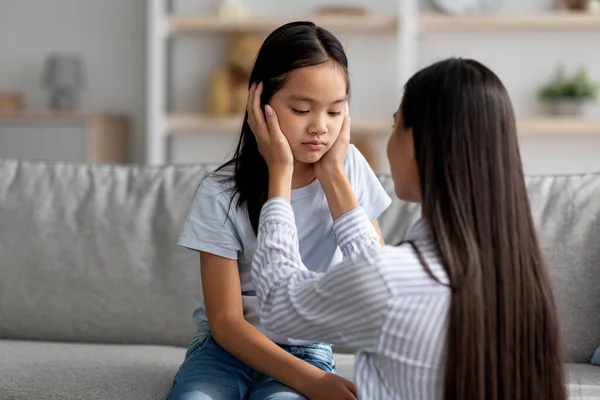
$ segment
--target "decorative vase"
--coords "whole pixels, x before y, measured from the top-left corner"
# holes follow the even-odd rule
[[[546,103],[550,115],[555,116],[580,116],[584,114],[587,102],[582,100],[560,99],[556,100],[548,101]]]
[[[587,6],[587,10],[589,13],[596,14],[600,14],[600,0],[589,0]]]
[[[219,18],[226,19],[239,19],[248,18],[249,14],[248,8],[244,4],[244,0],[223,0],[218,12]]]
[[[586,10],[588,0],[566,0],[565,3],[566,7],[571,10],[581,11]]]

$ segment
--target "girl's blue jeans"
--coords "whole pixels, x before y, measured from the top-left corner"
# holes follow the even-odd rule
[[[299,393],[270,377],[263,374],[247,365],[218,345],[208,332],[195,335],[186,353],[184,361],[174,379],[167,400],[290,400],[307,399]],[[305,346],[280,346],[287,352],[327,372],[335,372],[335,363],[330,345],[321,343],[317,343]]]

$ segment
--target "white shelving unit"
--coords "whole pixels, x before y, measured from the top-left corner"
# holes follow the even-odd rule
[[[217,119],[204,115],[168,113],[166,109],[167,78],[166,71],[167,39],[180,36],[219,32],[226,33],[241,31],[268,32],[288,21],[302,19],[311,20],[335,33],[390,34],[396,36],[398,68],[396,82],[399,95],[406,80],[415,72],[418,54],[418,36],[429,31],[512,31],[516,30],[529,31],[585,30],[600,31],[600,15],[552,12],[529,14],[491,14],[456,16],[440,14],[418,14],[418,0],[396,0],[396,15],[343,16],[299,15],[291,17],[252,17],[245,20],[224,20],[207,16],[173,15],[167,12],[167,0],[148,0],[147,81],[147,163],[152,164],[168,163],[168,139],[180,132],[195,132],[199,134],[218,131],[237,131],[241,125],[241,116]],[[600,120],[591,120],[567,118],[538,118],[521,118],[518,123],[520,135],[561,135],[567,132],[579,135],[600,135]],[[354,116],[352,134],[389,134],[391,121],[374,118],[363,119]]]

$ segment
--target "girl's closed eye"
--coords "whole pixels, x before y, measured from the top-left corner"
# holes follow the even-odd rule
[[[327,113],[331,116],[338,116],[342,115],[342,111],[338,111],[336,112],[329,112]]]
[[[309,111],[307,110],[302,110],[296,109],[292,107],[291,106],[292,111],[297,114],[300,115],[304,115],[308,114]]]

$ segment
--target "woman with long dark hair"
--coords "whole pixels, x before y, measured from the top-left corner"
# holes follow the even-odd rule
[[[565,400],[562,344],[552,286],[533,223],[519,151],[515,118],[509,95],[497,75],[474,60],[448,59],[418,71],[406,84],[403,100],[394,116],[394,129],[388,141],[387,153],[397,196],[403,200],[422,204],[422,218],[410,229],[406,241],[395,247],[379,245],[379,239],[349,185],[338,185],[337,190],[326,191],[336,237],[346,259],[323,274],[306,270],[297,246],[296,217],[289,206],[290,180],[294,167],[284,127],[277,123],[278,112],[259,100],[259,88],[251,88],[249,106],[255,134],[269,169],[269,199],[262,208],[252,275],[261,305],[260,318],[267,328],[280,334],[354,347],[357,351],[355,375],[360,399],[528,400]],[[324,181],[343,182],[344,145],[329,152],[330,161],[321,173]],[[346,116],[342,132],[349,131],[350,118]]]

